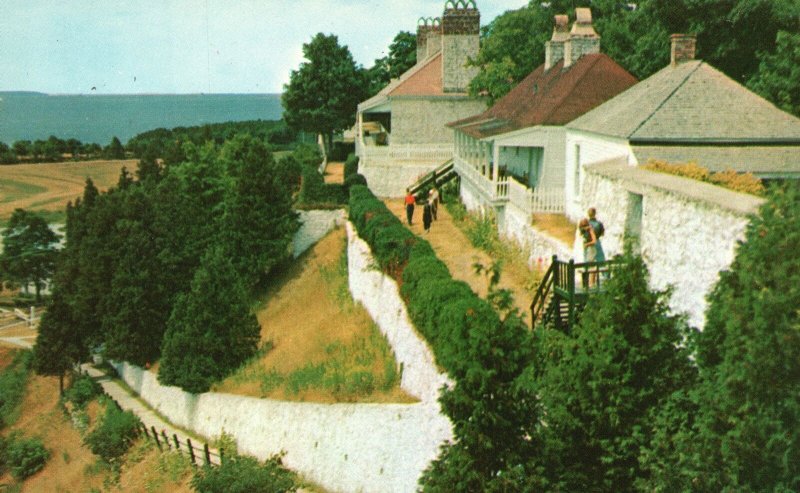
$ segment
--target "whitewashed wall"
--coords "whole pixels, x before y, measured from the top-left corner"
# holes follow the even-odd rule
[[[579,257],[575,258],[572,245],[568,245],[542,231],[535,229],[531,224],[531,219],[528,213],[509,203],[502,209],[503,220],[498,222],[501,235],[513,240],[525,250],[528,255],[529,265],[533,266],[548,267],[554,254],[561,260],[569,260],[574,258],[578,261],[583,260]]]
[[[344,210],[340,209],[338,210],[319,210],[299,211],[299,219],[301,222],[301,227],[297,232],[294,237],[292,245],[294,258],[298,257],[326,235],[337,226],[341,226],[346,221],[346,215]]]
[[[425,164],[398,163],[388,160],[383,162],[375,161],[368,164],[359,164],[358,172],[364,176],[371,191],[378,197],[403,197],[407,188],[414,183],[421,177],[437,168],[442,162],[432,162]]]
[[[445,440],[452,439],[451,425],[448,419],[440,414],[438,406],[430,403],[408,404],[323,404],[287,402],[217,393],[189,394],[176,387],[161,386],[153,373],[125,363],[115,365],[123,380],[149,404],[173,423],[208,437],[218,436],[223,430],[235,437],[240,451],[263,459],[285,450],[284,465],[332,492],[414,492],[420,474],[438,454],[439,448]]]
[[[190,429],[206,437],[218,436],[223,430],[236,438],[240,451],[261,458],[285,451],[284,465],[332,492],[414,492],[420,474],[438,454],[440,446],[446,441],[453,439],[451,422],[441,412],[437,401],[439,389],[450,381],[436,368],[432,353],[410,322],[396,283],[375,269],[376,263],[366,243],[357,236],[348,221],[348,263],[351,291],[355,300],[362,302],[388,340],[402,369],[401,388],[421,399],[417,404],[322,404],[289,402],[216,393],[190,394],[176,387],[159,385],[154,374],[126,363],[115,364],[123,380],[149,404],[174,424]],[[329,224],[339,216],[305,215],[309,224]]]
[[[608,257],[623,250],[629,203],[635,194],[642,196],[640,251],[649,268],[653,287],[661,290],[671,285],[674,290],[670,305],[674,311],[686,313],[692,325],[701,329],[705,323],[706,297],[718,280],[719,272],[729,267],[734,258],[738,242],[742,240],[750,215],[755,214],[763,199],[685,178],[630,167],[624,162],[616,161],[587,166],[581,208],[596,207],[606,229],[603,245]]]

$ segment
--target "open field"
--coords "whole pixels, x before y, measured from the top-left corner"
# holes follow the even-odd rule
[[[63,222],[64,210],[67,202],[73,201],[82,194],[86,178],[90,176],[99,190],[105,190],[117,182],[121,168],[126,166],[132,173],[137,165],[138,160],[119,160],[117,161],[96,161],[8,165],[0,166],[0,224],[4,224],[16,208],[21,208],[42,213],[51,222]]]
[[[280,274],[266,296],[267,300],[257,313],[262,330],[262,350],[259,356],[211,390],[221,392],[289,400],[321,402],[411,402],[415,400],[400,389],[397,363],[387,342],[364,309],[352,301],[347,287],[346,242],[344,230],[340,228],[332,232]]]

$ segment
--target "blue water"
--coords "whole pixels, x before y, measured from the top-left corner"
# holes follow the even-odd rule
[[[168,128],[234,121],[260,120],[279,120],[283,114],[279,94],[222,94],[200,95],[49,95],[38,93],[0,92],[0,141],[10,144],[18,140],[46,140],[51,134],[64,140],[74,138],[86,143],[97,143],[106,146],[115,135],[124,143],[136,134],[157,128]]]

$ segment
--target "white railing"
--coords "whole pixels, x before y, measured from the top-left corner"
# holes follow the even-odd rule
[[[366,160],[388,160],[411,161],[418,161],[428,163],[434,162],[440,163],[452,158],[454,148],[452,144],[431,145],[397,144],[393,144],[386,146],[363,145],[360,146],[360,151]]]
[[[532,213],[564,213],[565,209],[565,192],[564,188],[558,187],[551,187],[545,188],[541,187],[534,190],[531,195],[530,204]]]
[[[455,156],[454,161],[455,171],[462,177],[470,181],[473,185],[486,200],[495,202],[508,200],[509,191],[507,178],[502,177],[495,183],[490,176],[485,176],[471,164],[459,156]]]
[[[508,194],[509,202],[528,214],[532,213],[531,206],[531,189],[515,180],[511,179],[508,186],[509,192]]]

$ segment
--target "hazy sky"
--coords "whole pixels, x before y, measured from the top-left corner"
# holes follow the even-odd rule
[[[368,67],[384,53],[395,34],[401,30],[415,31],[419,16],[440,16],[445,0],[51,0],[3,0],[0,12],[0,90],[26,90],[53,93],[250,93],[281,92],[290,71],[297,68],[302,59],[302,45],[318,32],[337,34],[340,44],[347,44],[358,63]],[[503,11],[524,6],[527,0],[477,0],[483,26]]]

